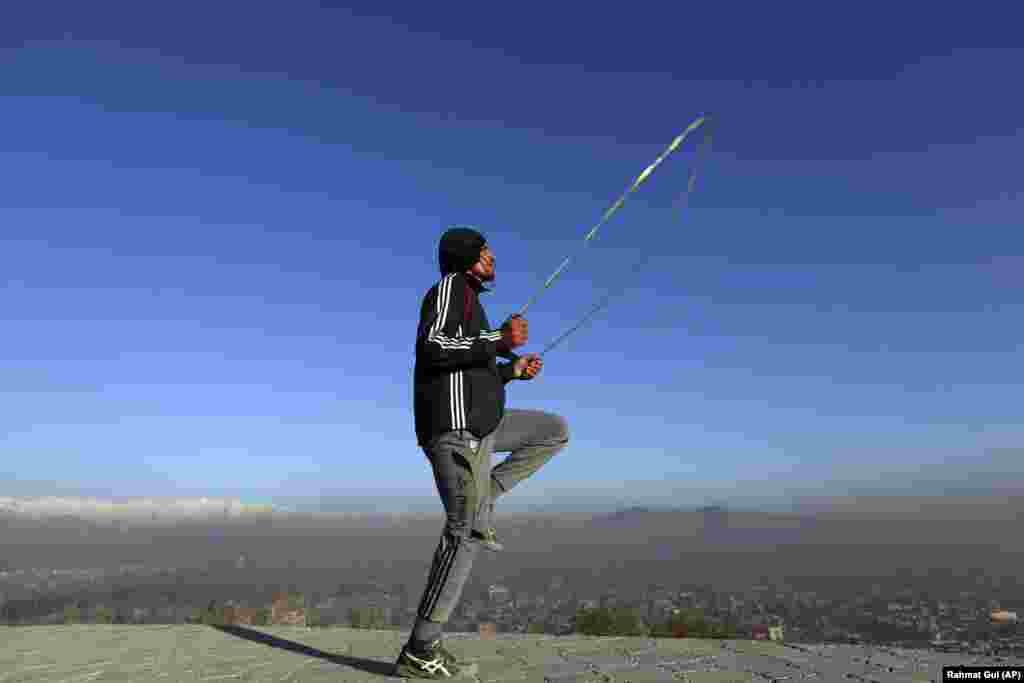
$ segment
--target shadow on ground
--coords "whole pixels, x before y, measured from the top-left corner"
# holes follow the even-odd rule
[[[321,659],[368,673],[391,676],[394,671],[394,662],[385,662],[329,653],[311,647],[303,644],[273,636],[256,630],[234,625],[218,625],[212,627],[224,633],[254,642],[300,654]]]

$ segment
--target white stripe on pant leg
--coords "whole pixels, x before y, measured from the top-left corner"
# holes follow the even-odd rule
[[[438,579],[445,563],[445,559],[449,550],[448,536],[442,532],[439,547],[435,553],[431,571],[420,603],[417,608],[419,613],[426,612],[423,608],[431,602],[431,596],[435,592]]]
[[[452,546],[452,550],[449,556],[449,561],[446,563],[443,575],[438,584],[438,589],[433,598],[427,612],[428,615],[432,614],[435,610],[447,584],[451,575],[451,569],[455,566],[459,553],[463,546],[463,538],[459,536],[455,536]]]
[[[424,612],[424,618],[429,618],[435,608],[450,574],[450,570],[454,564],[455,559],[461,546],[461,538],[455,535],[441,564],[442,570],[435,585],[429,593],[430,597],[427,603],[427,608]]]
[[[438,559],[444,551],[445,547],[445,538],[442,536],[440,543],[440,548],[435,549],[435,553],[428,578],[427,584],[424,589],[424,596],[430,589],[430,588],[434,583],[438,571],[439,561]]]
[[[425,615],[430,615],[430,610],[425,608],[430,606],[434,600],[437,592],[439,584],[443,584],[443,577],[445,568],[450,562],[451,552],[453,548],[447,533],[442,533],[441,546],[440,551],[436,554],[434,567],[420,606],[421,612]]]
[[[441,592],[431,605],[431,619],[440,622],[448,622],[456,606],[460,600],[472,569],[479,546],[476,542],[465,537],[460,537],[458,541],[459,547],[449,571],[448,571]]]

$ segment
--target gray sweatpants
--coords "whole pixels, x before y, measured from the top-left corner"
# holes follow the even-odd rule
[[[495,431],[478,441],[470,432],[448,432],[441,435],[423,449],[432,466],[436,483],[447,517],[438,546],[435,552],[428,581],[418,609],[419,618],[446,624],[457,604],[480,546],[470,535],[471,531],[483,531],[492,525],[494,501],[537,470],[569,442],[568,423],[560,416],[535,410],[507,410]],[[510,456],[491,469],[491,452],[511,452]]]

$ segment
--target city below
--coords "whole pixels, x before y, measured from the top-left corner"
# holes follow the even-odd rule
[[[1024,610],[1024,602],[997,598],[1001,591],[992,586],[980,586],[951,595],[928,595],[911,587],[873,583],[850,595],[833,596],[787,584],[753,585],[746,591],[719,591],[708,585],[647,585],[640,588],[619,585],[591,593],[574,590],[571,578],[556,575],[544,589],[515,586],[512,582],[468,585],[461,604],[445,629],[452,632],[539,633],[558,636],[580,632],[582,614],[603,611],[632,615],[635,624],[627,635],[649,635],[665,624],[676,624],[674,635],[778,640],[790,643],[866,643],[965,653],[1014,656],[1024,654],[1024,637],[1017,618]],[[193,570],[124,565],[115,569],[10,569],[0,572],[0,621],[11,626],[79,623],[155,624],[216,622],[255,625],[291,624],[312,627],[339,626],[390,629],[408,628],[415,618],[415,594],[403,585],[343,584],[333,591],[305,590],[292,584],[291,590],[243,588],[233,595],[222,578],[217,596],[190,597]],[[250,569],[243,554],[234,562],[234,574],[240,581]]]

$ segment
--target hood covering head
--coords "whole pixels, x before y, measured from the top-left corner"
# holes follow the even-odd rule
[[[439,245],[439,265],[442,276],[454,272],[463,273],[470,269],[479,259],[481,250],[487,241],[482,234],[472,228],[461,226],[449,229],[442,236]]]

